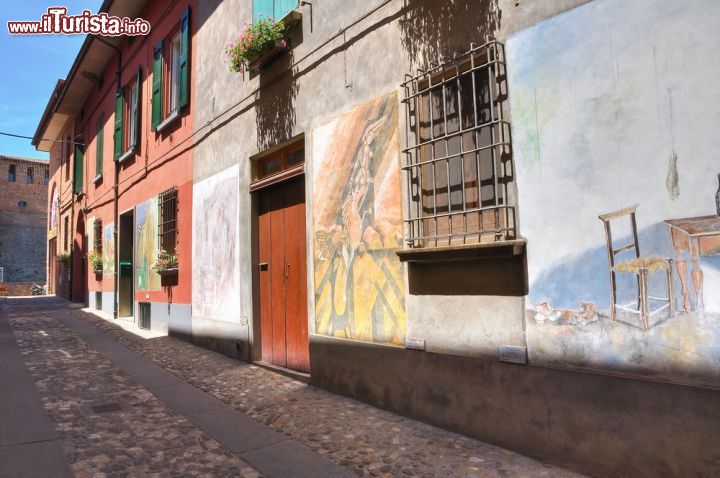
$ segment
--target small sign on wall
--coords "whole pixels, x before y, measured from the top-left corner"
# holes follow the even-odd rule
[[[410,338],[406,338],[405,346],[407,349],[422,350],[424,351],[426,348],[426,343],[425,339]]]
[[[499,348],[499,360],[503,362],[521,364],[527,364],[527,348],[524,346],[500,345]]]

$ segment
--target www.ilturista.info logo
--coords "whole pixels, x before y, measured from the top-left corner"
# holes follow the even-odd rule
[[[91,34],[107,36],[136,35],[147,35],[150,31],[151,27],[149,22],[141,18],[134,19],[111,16],[106,13],[93,14],[90,10],[84,10],[80,15],[67,15],[67,7],[51,7],[47,9],[47,13],[42,15],[40,21],[7,21],[8,33],[15,35],[67,34]]]

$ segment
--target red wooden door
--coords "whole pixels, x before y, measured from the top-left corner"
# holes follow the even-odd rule
[[[262,353],[263,360],[277,365],[309,373],[309,358],[307,312],[307,284],[304,180],[299,177],[259,191],[259,244],[260,300]]]

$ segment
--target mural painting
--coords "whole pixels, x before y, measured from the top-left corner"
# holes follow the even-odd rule
[[[111,223],[104,226],[103,230],[102,247],[103,271],[103,275],[107,276],[111,276],[114,274],[115,266],[115,246],[113,236],[114,224]]]
[[[158,197],[153,197],[136,206],[136,221],[135,242],[136,246],[135,271],[135,289],[143,291],[158,291],[161,287],[161,283],[160,276],[152,269],[152,265],[156,259],[159,248],[158,227]]]
[[[510,101],[517,173],[521,233],[528,241],[529,294],[526,301],[528,352],[532,364],[589,369],[651,379],[713,387],[720,386],[720,215],[715,206],[720,145],[720,91],[715,84],[720,75],[720,31],[715,20],[720,16],[720,3],[713,1],[681,2],[670,0],[640,2],[597,0],[519,33],[507,42]]]
[[[238,210],[239,187],[238,182],[239,167],[235,166],[193,185],[193,315],[206,318],[217,318],[225,320],[240,320],[239,288],[240,281],[237,250],[239,241]],[[222,244],[222,247],[207,247],[214,244]]]
[[[402,225],[397,96],[392,94],[368,103],[315,130],[313,137],[313,183],[315,332],[320,334],[381,343],[404,344],[405,334],[404,286],[401,263],[394,252],[402,246]]]

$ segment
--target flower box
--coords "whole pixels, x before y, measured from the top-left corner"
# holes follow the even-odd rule
[[[178,268],[170,268],[172,269],[168,269],[156,270],[155,272],[162,277],[176,275],[178,274]]]
[[[103,273],[103,269],[94,269],[93,272],[96,275],[102,275]]]
[[[268,48],[264,54],[257,59],[247,64],[250,71],[254,72],[258,72],[264,66],[269,63],[274,59],[282,54],[287,48],[286,43],[282,43],[285,41],[277,40],[273,45]]]
[[[225,53],[227,57],[225,62],[231,72],[243,72],[247,70],[256,72],[286,50],[288,46],[288,41],[285,24],[281,22],[276,22],[271,18],[262,18],[256,22],[251,24],[246,22],[242,31],[236,40],[232,41],[225,46]]]

